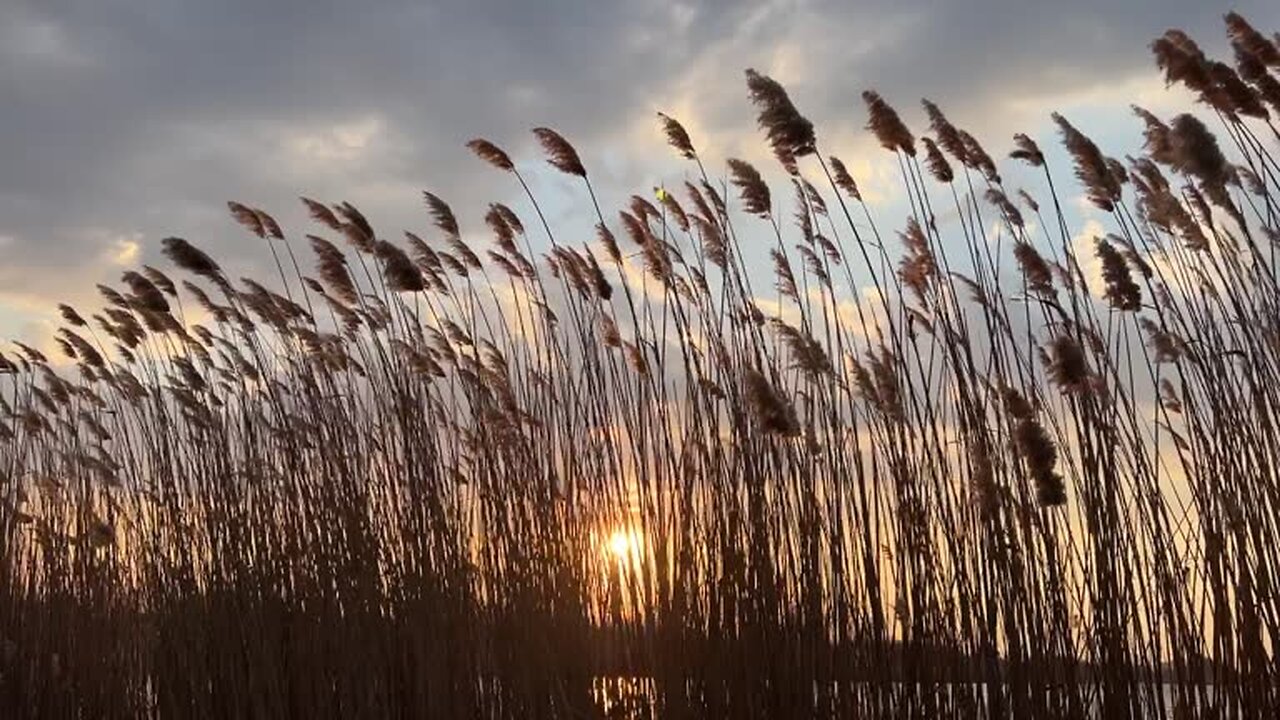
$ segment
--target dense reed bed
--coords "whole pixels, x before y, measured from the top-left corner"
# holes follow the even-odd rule
[[[711,162],[674,118],[658,119],[690,182],[640,194],[606,212],[584,159],[554,130],[534,130],[550,164],[580,182],[581,209],[600,224],[589,243],[551,227],[513,158],[487,140],[469,145],[494,174],[495,193],[523,192],[519,211],[495,202],[483,214],[489,237],[465,237],[445,200],[425,194],[432,230],[391,240],[351,205],[307,201],[315,234],[289,235],[263,210],[231,202],[231,214],[273,258],[271,281],[229,278],[214,258],[181,238],[163,241],[172,268],[128,271],[95,313],[63,306],[58,361],[22,344],[4,356],[0,459],[0,706],[5,717],[1169,717],[1274,717],[1280,710],[1280,553],[1280,295],[1276,276],[1278,43],[1228,15],[1234,65],[1208,60],[1187,35],[1171,30],[1151,45],[1165,75],[1198,95],[1196,112],[1162,119],[1135,107],[1146,126],[1144,156],[1112,159],[1064,117],[1053,116],[1073,165],[1051,168],[1035,139],[1015,135],[1011,160],[1034,168],[1039,187],[1006,188],[992,155],[926,100],[930,136],[917,139],[881,95],[864,92],[870,132],[897,161],[910,217],[890,231],[778,82],[748,70],[747,88],[765,138],[788,178],[772,186],[746,161]],[[1109,221],[1105,235],[1081,244],[1064,207],[1078,187]]]

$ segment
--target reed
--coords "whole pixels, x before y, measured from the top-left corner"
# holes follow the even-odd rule
[[[495,202],[483,215],[491,239],[468,237],[444,198],[424,194],[433,230],[392,243],[353,205],[305,200],[316,234],[288,234],[265,210],[230,202],[233,219],[269,246],[278,281],[236,280],[195,244],[172,237],[162,247],[181,280],[151,266],[125,273],[94,314],[62,304],[57,361],[20,342],[0,360],[0,704],[6,718],[220,717],[1272,717],[1280,712],[1280,526],[1280,297],[1274,251],[1280,235],[1274,122],[1280,49],[1235,13],[1226,17],[1235,66],[1209,60],[1186,34],[1170,30],[1151,45],[1161,71],[1196,94],[1201,112],[1163,119],[1142,110],[1146,154],[1120,162],[1055,113],[1071,167],[1057,166],[1030,135],[1014,135],[1011,156],[1043,177],[1042,188],[1008,188],[988,151],[926,100],[931,136],[917,139],[884,96],[867,91],[868,129],[897,162],[910,215],[899,234],[882,233],[854,178],[778,82],[748,70],[747,93],[788,185],[784,194],[745,160],[722,162],[731,184],[717,187],[696,141],[675,118],[659,114],[659,128],[692,179],[678,190],[632,195],[611,223],[580,153],[554,129],[533,130],[549,164],[581,184],[582,212],[599,223],[595,242],[570,242],[548,222],[519,162],[487,139],[468,146],[525,200],[518,210]],[[1081,247],[1062,208],[1068,174],[1107,220],[1107,234]],[[773,277],[754,269],[767,252]]]

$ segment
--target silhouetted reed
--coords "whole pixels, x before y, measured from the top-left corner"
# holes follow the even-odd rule
[[[1208,59],[1186,34],[1169,30],[1151,46],[1167,79],[1194,90],[1213,122],[1182,113],[1166,121],[1142,109],[1146,155],[1118,162],[1063,116],[1053,114],[1082,192],[1106,221],[1102,238],[1073,232],[1053,161],[1028,134],[1014,135],[1011,151],[1045,186],[1013,190],[980,143],[925,100],[932,137],[916,137],[876,92],[864,92],[871,132],[900,168],[907,218],[900,233],[882,233],[848,166],[820,151],[818,134],[777,81],[748,70],[748,99],[790,187],[774,194],[764,172],[740,159],[722,163],[737,199],[713,182],[688,130],[663,113],[659,130],[692,174],[679,188],[638,192],[606,216],[579,152],[554,129],[532,131],[548,162],[585,190],[579,213],[597,227],[592,241],[557,234],[513,157],[485,139],[467,145],[522,202],[483,207],[484,245],[437,194],[424,193],[431,229],[394,242],[351,204],[302,199],[317,234],[288,233],[264,210],[229,202],[231,219],[269,245],[279,281],[234,280],[195,243],[168,237],[161,248],[182,279],[150,266],[126,272],[95,313],[59,304],[58,361],[22,342],[0,358],[0,710],[5,717],[1251,717],[1280,713],[1280,553],[1280,299],[1273,253],[1280,231],[1272,125],[1277,45],[1234,14],[1226,17],[1239,71]]]

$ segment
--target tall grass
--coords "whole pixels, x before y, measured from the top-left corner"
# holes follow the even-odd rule
[[[1202,114],[1160,119],[1146,112],[1145,156],[1117,161],[1055,114],[1072,167],[1052,167],[1033,138],[1016,135],[1012,158],[1043,173],[1039,189],[1005,187],[995,159],[928,101],[931,137],[916,139],[884,97],[865,92],[869,131],[896,160],[910,216],[896,234],[875,218],[851,176],[776,81],[748,70],[749,97],[788,182],[774,187],[747,161],[727,159],[725,185],[676,119],[658,118],[691,182],[632,197],[617,214],[605,214],[585,160],[554,130],[534,131],[552,166],[580,181],[582,208],[600,223],[593,242],[556,234],[513,158],[484,139],[470,146],[495,173],[496,192],[523,192],[522,213],[494,203],[483,216],[491,238],[465,237],[445,200],[425,194],[433,231],[392,243],[353,206],[306,201],[318,234],[288,237],[266,211],[231,202],[232,217],[269,247],[277,278],[235,280],[197,246],[173,237],[163,247],[182,280],[151,266],[127,273],[91,316],[63,305],[59,364],[23,344],[5,357],[0,456],[0,698],[5,717],[803,717],[1271,717],[1280,711],[1280,553],[1280,302],[1274,253],[1280,234],[1273,112],[1280,112],[1278,44],[1228,15],[1235,67],[1207,59],[1186,35],[1171,30],[1151,46],[1166,77],[1197,92]],[[1074,240],[1061,189],[1069,172],[1110,227],[1087,247]],[[769,255],[773,287],[757,266]]]

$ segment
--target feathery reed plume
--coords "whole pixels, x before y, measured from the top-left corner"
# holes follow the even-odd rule
[[[774,268],[776,281],[776,288],[781,295],[800,302],[800,298],[795,277],[791,265],[786,256],[776,248],[770,248],[770,253]]]
[[[108,303],[118,308],[122,308],[126,309],[130,308],[130,303],[125,297],[111,287],[103,285],[98,285],[97,288],[99,292]]]
[[[611,298],[613,294],[613,287],[606,277],[594,254],[587,250],[586,253],[586,258],[588,269],[588,276],[598,298],[603,301],[608,302]]]
[[[607,347],[617,348],[622,346],[622,338],[615,322],[608,314],[602,314],[599,319],[601,332],[601,339]]]
[[[960,139],[963,144],[968,166],[980,171],[989,183],[1001,184],[1002,180],[994,161],[977,140],[966,131],[960,130],[958,134]]]
[[[277,221],[268,213],[260,209],[255,209],[254,211],[263,227],[266,234],[267,238],[284,241],[285,237],[281,228]]]
[[[1126,311],[1138,311],[1141,307],[1141,289],[1131,276],[1129,267],[1121,253],[1105,238],[1095,238],[1095,252],[1102,265],[1101,269],[1105,287],[1104,296],[1115,310]]]
[[[1121,195],[1121,191],[1110,171],[1102,154],[1091,140],[1081,133],[1062,116],[1053,112],[1052,117],[1063,135],[1064,143],[1074,160],[1076,176],[1086,190],[1088,198],[1095,206],[1107,212],[1112,212]]]
[[[662,214],[654,205],[645,198],[638,195],[632,195],[630,201],[630,206],[631,210],[638,219],[647,224],[654,222],[661,222]]]
[[[696,208],[699,215],[705,220],[709,222],[714,222],[718,216],[716,212],[714,212],[701,191],[694,185],[690,182],[686,181],[685,186],[686,193],[693,204]]]
[[[171,279],[163,272],[151,266],[147,265],[143,267],[143,275],[165,294],[171,297],[177,298],[177,288]]]
[[[203,277],[221,286],[226,286],[226,281],[219,266],[213,261],[211,257],[182,238],[170,237],[162,241],[164,254],[179,267],[198,276]]]
[[[818,215],[825,216],[829,216],[828,208],[825,200],[817,189],[806,179],[801,178],[799,183],[803,191],[803,195],[814,212]]]
[[[1011,158],[1021,160],[1026,162],[1033,167],[1041,167],[1044,163],[1044,158],[1043,154],[1036,143],[1028,136],[1022,133],[1018,133],[1013,136],[1015,146],[1015,150],[1011,151],[1009,155]]]
[[[1269,67],[1280,67],[1280,50],[1277,45],[1257,31],[1244,17],[1235,12],[1229,12],[1224,17],[1229,37],[1244,50],[1258,59],[1258,61]]]
[[[517,215],[507,205],[500,203],[492,203],[490,206],[516,234],[521,235],[525,234],[525,228]]]
[[[726,268],[728,263],[728,249],[725,237],[717,224],[699,215],[693,217],[693,223],[698,229],[704,257],[710,262],[722,270]]]
[[[764,217],[771,216],[771,196],[769,188],[762,178],[760,174],[752,165],[740,159],[730,158],[725,162],[729,167],[733,184],[739,188],[740,196],[746,212]]]
[[[905,407],[903,401],[903,391],[898,375],[899,367],[898,358],[892,349],[881,345],[878,352],[870,352],[868,359],[871,375],[875,382],[874,405],[888,418],[895,421],[905,420]]]
[[[1038,202],[1024,189],[1019,189],[1017,193],[1022,202],[1034,213],[1038,213],[1040,209]]]
[[[932,139],[923,136],[921,142],[925,149],[925,163],[928,170],[938,182],[945,184],[952,182],[954,178],[953,170],[948,162]]]
[[[692,160],[698,158],[687,131],[678,121],[662,112],[656,113],[662,124],[669,145],[678,151],[683,158]]]
[[[951,123],[937,105],[924,98],[921,102],[930,121],[930,129],[937,138],[938,144],[964,166],[969,167],[971,162],[964,141],[956,127]]]
[[[1073,337],[1065,334],[1059,334],[1053,338],[1050,348],[1048,372],[1051,380],[1063,390],[1070,393],[1079,393],[1088,391],[1091,387],[1092,375],[1083,350]]]
[[[169,304],[164,295],[151,281],[141,274],[135,271],[126,271],[122,276],[122,281],[128,285],[133,295],[134,305],[147,311],[161,313],[167,313],[170,308]]]
[[[821,284],[831,287],[831,278],[818,254],[810,246],[804,245],[798,245],[796,249],[801,254],[806,271],[817,279]]]
[[[15,341],[12,343],[21,350],[26,359],[33,363],[44,364],[48,362],[48,358],[40,351],[22,342]]]
[[[586,178],[587,173],[576,151],[564,137],[554,130],[544,127],[533,128],[534,134],[547,156],[547,162],[564,173]]]
[[[598,241],[602,244],[611,261],[616,265],[622,265],[622,254],[613,233],[602,223],[597,223],[596,228],[596,233]]]
[[[1198,222],[1173,194],[1167,181],[1153,163],[1145,158],[1132,162],[1139,196],[1139,209],[1149,222],[1168,233],[1175,233],[1182,239],[1184,246],[1193,251],[1203,251],[1209,248],[1208,240]],[[1173,163],[1171,149],[1167,161]]]
[[[636,374],[642,377],[649,377],[651,373],[649,364],[642,350],[632,342],[624,340],[622,344],[623,351],[628,363]]]
[[[690,222],[684,208],[681,206],[672,193],[668,192],[664,189],[658,187],[657,192],[659,201],[668,214],[674,221],[677,227],[683,232],[687,232],[690,226]]]
[[[268,235],[267,226],[264,220],[264,215],[252,208],[234,201],[228,201],[227,206],[234,220],[260,239],[266,239]]]
[[[1216,138],[1197,117],[1189,114],[1180,114],[1170,122],[1168,135],[1169,165],[1174,169],[1198,180],[1207,188],[1224,188],[1231,181],[1231,169],[1220,149]]]
[[[797,179],[793,178],[793,186],[795,193],[796,210],[793,216],[796,225],[800,230],[803,243],[801,247],[814,244],[814,236],[813,215],[816,210],[811,204],[803,187]]]
[[[72,347],[72,343],[66,341],[59,337],[55,337],[53,342],[58,343],[59,350],[63,351],[63,355],[67,357],[68,360],[77,360],[76,348]]]
[[[914,218],[908,218],[906,228],[898,235],[906,251],[900,263],[899,276],[905,286],[912,290],[923,304],[928,304],[928,288],[930,283],[937,275],[937,262],[921,227]]]
[[[567,280],[569,285],[584,298],[590,297],[591,289],[582,259],[572,249],[561,247],[552,248],[551,254],[555,259],[555,263],[560,269],[562,274]]]
[[[1049,298],[1057,297],[1053,282],[1053,274],[1048,264],[1036,249],[1027,242],[1019,240],[1014,244],[1014,254],[1026,281],[1028,290]]]
[[[449,205],[436,195],[427,191],[422,191],[424,201],[428,208],[434,224],[449,238],[456,239],[459,235],[459,227],[455,216]]]
[[[1267,120],[1269,113],[1257,93],[1244,82],[1233,68],[1219,61],[1209,61],[1206,66],[1208,72],[1215,85],[1220,101],[1227,111],[1244,116]]]
[[[1266,184],[1259,175],[1249,168],[1242,165],[1234,165],[1232,171],[1247,191],[1257,196],[1261,197],[1267,194]]]
[[[1174,160],[1174,152],[1171,146],[1170,137],[1170,128],[1153,114],[1141,107],[1133,104],[1132,109],[1135,114],[1144,121],[1144,149],[1153,161],[1164,164],[1171,164]]]
[[[1164,72],[1167,85],[1183,84],[1200,95],[1202,99],[1208,99],[1213,93],[1213,84],[1208,74],[1204,55],[1190,38],[1180,31],[1168,30],[1165,34],[1151,43],[1150,47],[1156,59],[1157,65]]]
[[[347,268],[346,259],[341,250],[328,241],[317,236],[307,236],[318,259],[317,270],[324,283],[337,298],[350,306],[358,302],[359,293]]]
[[[362,213],[350,203],[344,202],[334,207],[335,213],[346,220],[340,223],[339,230],[350,245],[360,252],[366,254],[374,254],[376,237],[371,225]]]
[[[515,243],[516,230],[507,221],[503,214],[499,212],[495,204],[491,204],[484,217],[484,221],[494,234],[496,244],[504,253],[516,255],[519,251]]]
[[[799,113],[783,87],[776,81],[751,69],[745,71],[750,98],[759,110],[757,120],[779,161],[789,169],[794,167],[796,159],[815,152],[816,140],[813,125]]]
[[[506,256],[494,250],[488,250],[487,254],[493,264],[497,265],[508,276],[512,279],[520,280],[525,277],[524,273]],[[423,275],[428,277],[428,284],[435,286],[434,280],[430,280],[428,272],[424,271]],[[419,268],[421,271],[421,264]]]
[[[862,197],[856,183],[848,171],[844,163],[837,157],[831,155],[828,159],[836,186],[846,193],[849,197],[857,201],[861,201]]]
[[[342,226],[342,222],[330,208],[322,203],[303,196],[300,200],[307,207],[310,218],[334,231],[340,231]]]
[[[717,211],[714,217],[708,217],[709,220],[726,216],[727,208],[724,200],[714,187],[708,181],[703,180],[701,184],[703,192]]]
[[[433,284],[444,270],[443,264],[438,254],[420,237],[414,233],[408,231],[404,233],[413,260],[426,277],[432,279]]]
[[[1275,112],[1280,113],[1280,81],[1268,71],[1267,66],[1254,54],[1245,49],[1238,41],[1233,41],[1233,46],[1236,62],[1236,68],[1241,79],[1251,84],[1258,94],[1259,98],[1267,103]]]
[[[1130,177],[1124,165],[1114,158],[1106,157],[1104,161],[1113,180],[1117,187],[1122,187],[1130,182]]]
[[[891,151],[900,150],[909,156],[914,157],[916,153],[913,136],[902,121],[896,111],[875,91],[863,91],[861,95],[869,114],[869,120],[866,127],[875,135],[884,148]]]
[[[60,314],[63,319],[74,327],[82,327],[87,324],[77,311],[69,305],[65,304],[59,304],[58,309]]]
[[[650,244],[652,238],[650,230],[645,223],[632,214],[626,211],[619,211],[619,217],[628,236],[633,243],[642,248]]]
[[[1183,356],[1181,342],[1177,336],[1163,329],[1149,318],[1143,317],[1138,322],[1147,336],[1147,343],[1153,352],[1155,361],[1159,363],[1168,362],[1176,362]]]
[[[660,282],[665,286],[671,285],[675,279],[671,257],[670,248],[668,244],[650,235],[649,242],[644,243],[641,248],[641,255],[645,262],[646,269]]]
[[[463,278],[468,278],[470,274],[468,268],[467,264],[448,252],[440,251],[437,255],[444,269],[457,276]]]
[[[81,336],[67,328],[62,328],[60,332],[61,336],[74,347],[76,355],[92,368],[106,368],[106,362],[102,355],[88,342]],[[40,356],[42,363],[44,358]]]
[[[1004,192],[994,187],[989,187],[985,193],[985,197],[987,201],[998,208],[1008,223],[1015,228],[1024,228],[1024,221],[1021,213],[1017,208],[1008,198]]]
[[[479,258],[461,238],[458,222],[450,206],[437,196],[429,192],[424,191],[423,196],[436,227],[444,233],[446,240],[453,252],[457,254],[467,266],[473,269],[481,269],[482,264]]]
[[[507,153],[488,140],[478,138],[469,141],[466,145],[477,157],[500,170],[508,172],[513,172],[515,168],[514,164]]]
[[[780,318],[773,318],[772,323],[791,355],[794,367],[814,377],[834,373],[834,368],[821,342],[807,333],[788,324]]]
[[[1032,416],[1018,419],[1015,426],[1015,438],[1017,449],[1027,466],[1036,489],[1037,500],[1041,506],[1054,507],[1065,505],[1067,499],[1064,480],[1056,470],[1057,458],[1057,449],[1040,422]]]
[[[767,379],[763,373],[753,368],[749,368],[744,372],[745,395],[748,405],[753,415],[762,428],[768,432],[787,437],[796,437],[800,435],[800,428],[794,408],[779,389]]]

